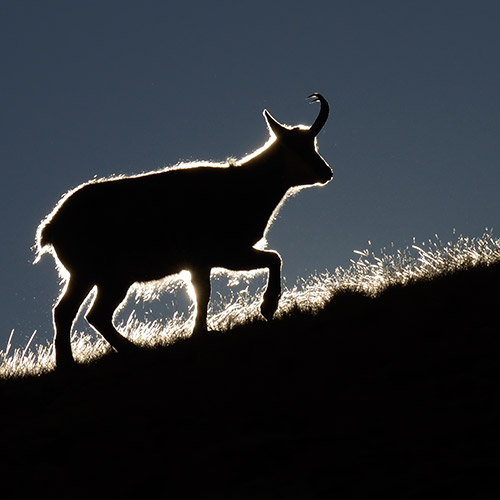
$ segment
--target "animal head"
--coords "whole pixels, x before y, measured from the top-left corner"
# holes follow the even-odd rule
[[[279,122],[265,109],[263,113],[270,131],[275,138],[275,142],[271,146],[275,151],[279,151],[281,162],[287,178],[293,186],[300,186],[316,184],[323,185],[329,182],[333,177],[332,169],[319,153],[317,147],[317,136],[325,124],[329,114],[329,105],[325,98],[317,92],[308,97],[313,99],[310,103],[321,103],[320,111],[314,123],[309,127],[300,126],[292,127],[285,126]]]

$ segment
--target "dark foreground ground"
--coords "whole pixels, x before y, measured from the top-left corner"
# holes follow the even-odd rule
[[[183,341],[171,347],[123,358],[116,354],[68,375],[57,373],[35,379],[0,382],[0,497],[5,498],[123,498],[278,499],[367,499],[382,494],[382,498],[413,499],[500,499],[500,408],[499,265],[391,290],[374,300],[350,293],[337,297],[318,316],[297,315],[283,320],[237,328],[226,334],[208,334],[205,338]]]

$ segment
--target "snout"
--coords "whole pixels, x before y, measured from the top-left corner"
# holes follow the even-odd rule
[[[334,176],[332,168],[325,162],[323,169],[322,167],[320,183],[324,185],[332,180],[333,180]]]

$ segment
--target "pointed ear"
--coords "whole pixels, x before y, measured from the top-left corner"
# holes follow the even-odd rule
[[[275,119],[272,116],[267,110],[263,110],[263,114],[266,120],[268,128],[271,131],[278,137],[287,129]]]

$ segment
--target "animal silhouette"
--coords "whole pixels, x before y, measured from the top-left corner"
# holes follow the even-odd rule
[[[325,184],[333,178],[332,170],[317,151],[316,137],[326,122],[330,107],[324,97],[316,93],[308,97],[320,104],[320,111],[312,126],[287,127],[276,120],[265,109],[263,113],[270,133],[270,139],[262,148],[239,160],[222,164],[206,163],[188,164],[134,176],[90,181],[68,192],[40,225],[37,231],[37,261],[44,252],[51,252],[61,273],[67,280],[53,312],[56,363],[58,367],[73,364],[70,337],[72,325],[84,300],[96,286],[98,292],[86,315],[87,321],[118,351],[133,349],[134,344],[119,333],[113,325],[113,316],[132,284],[160,279],[184,270],[189,271],[195,292],[196,308],[193,335],[207,330],[207,311],[210,294],[210,273],[213,266],[238,271],[268,268],[268,279],[260,310],[266,320],[271,320],[277,308],[281,292],[281,256],[275,251],[254,247],[264,236],[282,202],[293,188]]]

